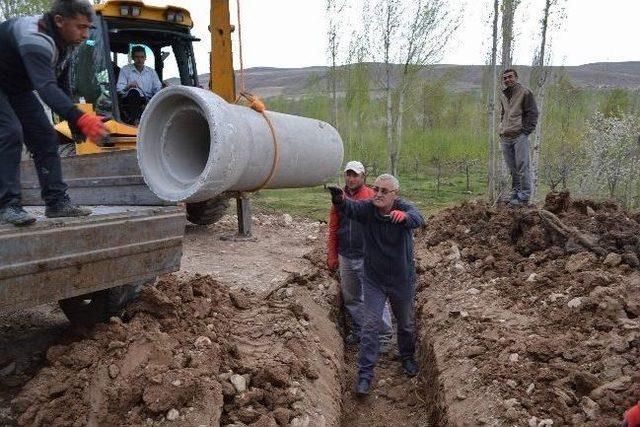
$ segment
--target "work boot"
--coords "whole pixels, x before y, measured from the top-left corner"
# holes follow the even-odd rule
[[[25,226],[33,224],[36,220],[36,217],[25,211],[21,206],[17,205],[11,205],[4,208],[0,209],[0,221],[8,223],[18,226]]]
[[[47,205],[45,211],[45,216],[49,218],[74,217],[81,217],[90,215],[93,211],[91,209],[80,207],[73,204],[70,201],[66,200],[51,205]]]
[[[359,343],[360,339],[359,335],[357,333],[353,332],[350,332],[345,338],[345,343],[348,345],[355,345]]]
[[[366,378],[361,377],[360,379],[359,377],[356,387],[356,395],[360,397],[362,397],[367,396],[370,392],[370,380]]]
[[[419,368],[417,363],[413,357],[408,357],[402,361],[402,366],[406,375],[409,377],[414,377],[418,374]]]

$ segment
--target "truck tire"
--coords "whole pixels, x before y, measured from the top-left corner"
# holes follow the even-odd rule
[[[210,225],[220,220],[225,214],[229,206],[229,199],[225,196],[216,196],[218,197],[201,202],[191,203],[187,203],[186,207],[187,215],[187,220],[192,223],[198,225]]]
[[[119,315],[122,310],[127,303],[136,298],[141,289],[146,282],[144,281],[139,283],[124,285],[62,300],[58,302],[61,309],[72,325],[89,327],[99,323],[106,322],[110,317]]]

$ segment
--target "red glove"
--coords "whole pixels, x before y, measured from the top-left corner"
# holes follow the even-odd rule
[[[84,135],[95,143],[100,142],[102,138],[106,136],[108,132],[100,116],[95,115],[87,113],[84,113],[77,121],[77,126]]]
[[[338,269],[339,267],[339,262],[338,258],[331,257],[327,259],[327,266],[329,270],[334,271]]]
[[[396,210],[392,210],[390,213],[390,217],[392,222],[395,223],[400,223],[404,222],[406,218],[406,214],[404,211]]]
[[[625,412],[623,424],[624,427],[640,427],[640,402]]]

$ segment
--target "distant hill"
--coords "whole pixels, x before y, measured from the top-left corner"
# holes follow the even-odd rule
[[[320,87],[327,87],[323,82],[326,78],[328,67],[320,66],[301,68],[280,68],[260,67],[250,68],[245,71],[247,90],[263,97],[282,96],[299,96],[310,92],[309,82],[314,80],[318,82]],[[619,88],[636,89],[640,88],[640,62],[610,62],[587,64],[578,66],[556,67],[551,68],[552,79],[561,72],[567,72],[573,85],[583,88]],[[428,68],[422,73],[424,77],[435,78],[441,78],[446,75],[448,83],[454,90],[472,90],[481,88],[485,66],[479,65],[455,65],[439,64]],[[531,66],[515,66],[520,75],[520,81],[528,85]],[[369,64],[372,74],[381,76],[382,66],[377,63]],[[204,88],[208,85],[209,74],[202,74],[199,81]]]

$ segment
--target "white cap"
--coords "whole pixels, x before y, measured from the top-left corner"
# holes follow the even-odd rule
[[[365,169],[362,163],[358,161],[351,161],[347,163],[345,167],[344,172],[346,172],[350,170],[357,173],[358,174],[363,174],[365,173]]]

